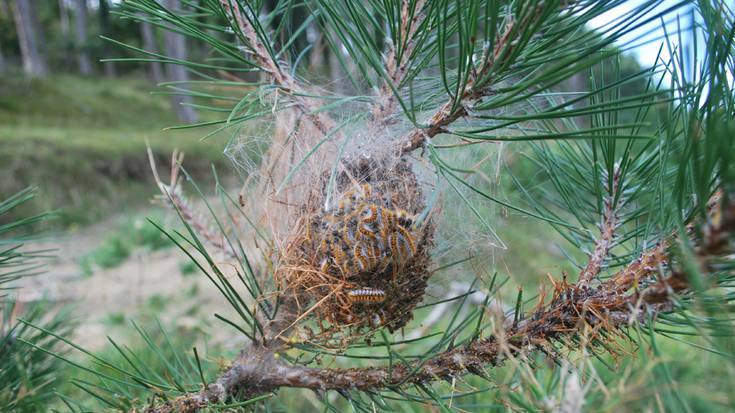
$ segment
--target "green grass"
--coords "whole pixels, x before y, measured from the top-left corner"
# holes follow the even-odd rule
[[[195,275],[197,271],[197,267],[195,263],[189,260],[190,261],[184,261],[179,264],[179,269],[182,275],[186,276],[190,276]]]
[[[222,155],[223,142],[200,142],[209,129],[162,130],[178,123],[165,96],[150,94],[156,87],[141,79],[85,79],[68,76],[54,76],[44,79],[26,79],[21,77],[7,76],[0,79],[0,163],[3,167],[4,179],[0,180],[0,193],[11,193],[30,185],[40,186],[40,194],[29,208],[33,212],[57,210],[56,225],[66,226],[90,223],[121,210],[140,204],[156,193],[146,152],[146,141],[150,144],[165,180],[172,150],[178,148],[187,154],[184,165],[191,174],[205,182],[211,179],[211,163],[225,174],[230,169]]]
[[[130,245],[122,237],[115,235],[107,238],[100,247],[90,253],[81,259],[80,265],[82,266],[85,275],[91,275],[93,271],[93,266],[97,265],[103,268],[110,268],[118,266],[127,259],[130,254]]]
[[[144,217],[140,215],[126,218],[121,220],[114,232],[109,233],[101,242],[100,246],[80,258],[79,263],[85,276],[92,276],[95,267],[108,268],[113,268],[123,263],[130,255],[134,248],[142,248],[152,251],[170,247],[175,244]],[[160,221],[160,217],[153,216],[149,217],[155,221]],[[181,272],[184,273],[184,267]]]

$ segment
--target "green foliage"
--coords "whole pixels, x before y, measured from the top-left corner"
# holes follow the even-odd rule
[[[108,315],[105,322],[110,325],[113,326],[119,326],[125,323],[125,315],[121,313],[117,312],[116,313],[112,313],[108,314]]]
[[[187,330],[168,331],[159,323],[142,326],[133,322],[131,328],[136,332],[123,343],[108,336],[108,349],[95,355],[78,348],[88,356],[83,362],[74,362],[73,377],[59,386],[60,399],[53,404],[63,411],[77,412],[100,411],[126,411],[132,407],[131,401],[148,399],[151,388],[166,391],[174,389],[185,390],[193,390],[202,385],[202,375],[216,374],[218,367],[217,360],[206,357],[206,351],[197,337]],[[137,372],[136,378],[132,378],[125,373],[128,368]]]
[[[63,365],[58,359],[40,351],[32,351],[26,344],[30,342],[60,352],[57,340],[52,336],[19,322],[18,318],[29,320],[65,335],[70,334],[73,326],[66,312],[53,310],[50,305],[35,303],[29,305],[16,303],[9,295],[20,278],[37,275],[41,270],[41,265],[38,261],[45,253],[40,251],[28,251],[22,247],[28,227],[46,218],[46,214],[6,221],[0,228],[0,411],[17,412],[42,412],[54,396],[52,385]],[[6,199],[0,200],[0,217],[10,214],[15,209],[32,199],[36,192],[34,188],[28,188]]]
[[[33,343],[44,348],[61,351],[58,340],[52,336],[18,321],[14,311],[16,303],[4,301],[2,311],[2,330],[0,330],[0,398],[0,410],[11,412],[44,412],[51,401],[55,399],[54,384],[66,366],[58,359],[42,351],[33,350],[28,343]],[[21,313],[23,320],[37,323],[43,327],[65,335],[71,334],[73,324],[70,320],[68,312],[55,310],[49,305],[36,304]],[[52,317],[48,318],[50,312],[54,313]]]
[[[130,254],[130,246],[128,242],[120,237],[114,235],[106,238],[101,246],[87,255],[81,258],[80,263],[84,271],[85,275],[92,275],[92,271],[93,265],[97,265],[103,268],[110,268],[118,266],[128,258]]]

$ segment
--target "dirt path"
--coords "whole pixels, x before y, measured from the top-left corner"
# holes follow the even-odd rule
[[[106,335],[110,335],[123,342],[133,329],[126,320],[145,318],[159,318],[164,326],[173,329],[201,329],[217,341],[225,341],[231,336],[230,332],[212,317],[212,313],[230,314],[228,304],[208,279],[198,271],[188,275],[182,273],[181,265],[190,259],[176,247],[153,251],[149,251],[144,248],[136,248],[122,264],[113,268],[94,268],[91,275],[86,274],[79,262],[81,258],[98,247],[110,231],[119,230],[120,217],[115,217],[77,231],[51,239],[27,244],[24,250],[51,250],[50,254],[58,257],[48,260],[45,273],[23,280],[18,298],[21,303],[35,302],[45,299],[55,303],[72,306],[72,313],[79,323],[75,336],[78,343],[91,349],[99,349],[107,343]]]

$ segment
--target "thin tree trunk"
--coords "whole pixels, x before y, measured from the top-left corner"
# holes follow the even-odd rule
[[[29,0],[15,0],[11,5],[21,52],[24,72],[31,76],[44,76],[48,74],[48,68],[44,57],[39,48],[42,43],[42,36],[38,28],[34,11],[32,6]]]
[[[68,9],[67,9],[65,0],[58,0],[60,21],[60,27],[62,35],[66,41],[68,39],[69,33],[69,25],[70,27],[69,18]]]
[[[567,86],[566,90],[581,93],[583,93],[588,90],[587,79],[588,75],[586,71],[583,71],[574,75],[565,82],[563,83]],[[584,128],[589,127],[589,116],[577,116],[573,118],[576,125],[580,128]],[[575,109],[579,109],[588,106],[588,100],[584,99],[575,103],[574,105]]]
[[[168,29],[164,34],[165,51],[168,56],[176,60],[186,60],[186,42],[184,36]],[[171,100],[172,105],[180,120],[187,123],[193,123],[197,121],[198,117],[197,112],[191,107],[186,104],[193,101],[190,96],[172,95]],[[189,76],[184,66],[173,64],[166,64],[166,70],[168,81],[184,82],[189,80]],[[166,0],[165,3],[168,9],[175,12],[181,10],[180,0]]]
[[[69,10],[66,0],[58,0],[59,15],[59,19],[61,34],[63,40],[62,44],[63,52],[61,55],[62,67],[68,69],[72,64],[71,59],[70,61],[71,50],[73,43],[71,39]]]
[[[142,21],[140,25],[143,44],[143,49],[152,53],[157,53],[159,52],[153,26],[150,24]],[[149,62],[149,78],[155,83],[160,83],[164,80],[162,68],[160,62]]]
[[[109,4],[107,0],[99,0],[99,9],[100,31],[102,35],[109,37],[110,33]],[[116,75],[115,67],[113,62],[104,62],[103,65],[105,77],[115,77]],[[102,47],[103,58],[109,58],[110,50],[109,43],[103,40]]]
[[[87,22],[87,4],[86,0],[75,0],[76,37],[77,57],[79,72],[83,75],[91,75],[93,70],[91,60],[87,48],[87,30],[86,26]]]
[[[5,71],[5,59],[2,50],[2,48],[0,48],[0,73],[4,73]]]

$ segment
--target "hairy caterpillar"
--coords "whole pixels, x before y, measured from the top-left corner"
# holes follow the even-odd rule
[[[358,289],[349,290],[347,294],[348,297],[351,302],[381,302],[386,299],[386,295],[383,290],[370,288],[362,288]]]
[[[353,248],[353,254],[359,271],[365,271],[369,269],[370,262],[368,260],[367,254],[365,254],[364,247],[357,245]]]

